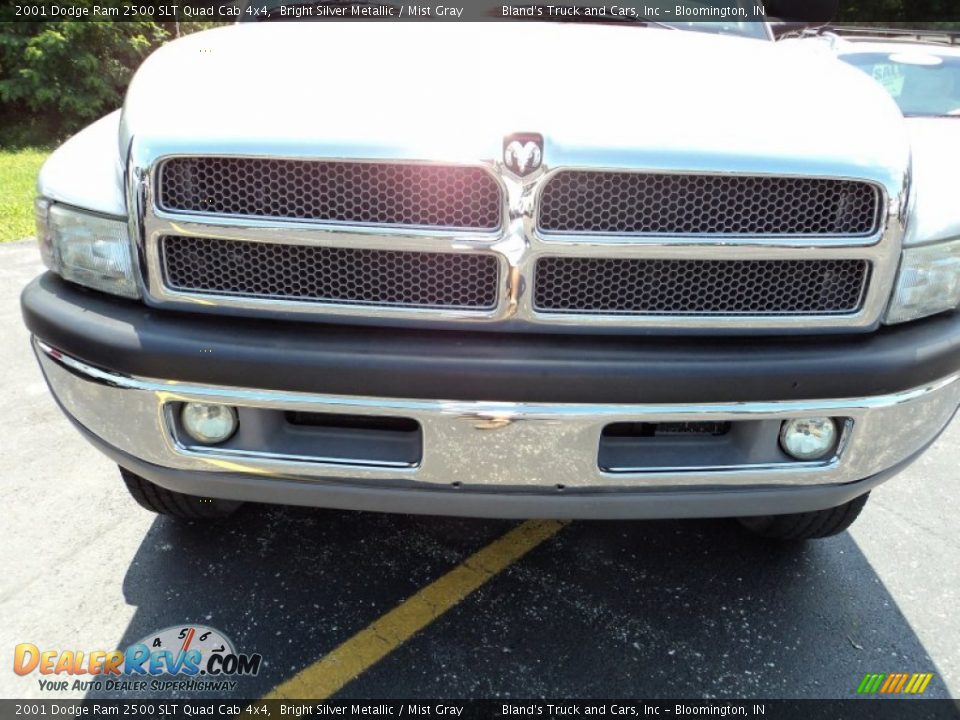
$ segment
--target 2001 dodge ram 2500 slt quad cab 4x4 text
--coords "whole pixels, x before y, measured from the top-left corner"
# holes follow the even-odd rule
[[[910,129],[889,95],[866,74],[835,59],[777,45],[750,23],[730,23],[725,33],[679,30],[661,23],[300,23],[250,22],[190,35],[160,48],[137,70],[122,109],[77,134],[51,155],[38,178],[38,233],[48,271],[25,288],[21,304],[40,366],[60,407],[91,443],[115,460],[133,497],[150,510],[191,518],[224,517],[244,501],[482,517],[648,518],[733,517],[764,537],[809,538],[839,533],[855,519],[871,490],[917,457],[944,430],[960,402],[960,225],[955,182],[944,183],[944,160],[911,151]]]

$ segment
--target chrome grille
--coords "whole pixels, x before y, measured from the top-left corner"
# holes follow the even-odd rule
[[[578,170],[557,172],[544,186],[540,201],[539,226],[544,232],[617,234],[825,235],[853,236],[870,234],[878,230],[880,219],[880,193],[869,183],[833,179],[640,173]]]
[[[895,278],[902,237],[901,210],[905,193],[897,175],[837,162],[831,176],[803,177],[810,167],[785,168],[784,177],[758,176],[758,157],[688,172],[683,166],[615,170],[603,165],[558,167],[522,181],[503,176],[496,162],[449,164],[403,159],[349,157],[333,147],[331,157],[302,155],[282,145],[205,142],[203,146],[157,146],[134,140],[131,146],[128,195],[141,219],[137,250],[148,302],[163,308],[256,315],[265,311],[315,317],[319,321],[449,326],[501,332],[671,332],[675,330],[759,332],[870,331],[878,324]]]
[[[169,159],[160,168],[157,197],[159,207],[166,211],[298,219],[357,224],[491,230],[500,226],[502,206],[500,186],[489,172],[481,167],[402,163],[352,162],[223,157],[182,157]]]
[[[490,310],[497,304],[499,264],[495,255],[339,248],[175,236],[161,238],[160,251],[165,284],[172,290],[199,295],[222,295],[293,300],[305,302],[381,306]]]
[[[682,260],[563,257],[540,257],[536,263],[534,305],[538,312],[553,313],[647,315],[828,315],[853,313],[860,309],[870,265],[862,260]]]

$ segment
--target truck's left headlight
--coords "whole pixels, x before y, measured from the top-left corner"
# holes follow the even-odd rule
[[[35,204],[38,240],[43,259],[48,268],[66,279],[97,290],[129,298],[140,298],[140,292],[134,275],[126,221],[84,212],[54,203],[45,198],[38,198]]]
[[[960,303],[960,240],[904,249],[897,279],[890,305],[885,318],[886,324],[895,324],[917,319],[957,308]]]

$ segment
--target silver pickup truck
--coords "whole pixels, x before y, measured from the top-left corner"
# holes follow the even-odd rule
[[[149,510],[187,518],[225,517],[245,501],[384,511],[492,517],[642,518],[733,517],[766,538],[805,539],[840,533],[857,517],[870,490],[914,460],[944,429],[960,403],[960,226],[953,185],[918,173],[905,120],[885,90],[854,67],[775,44],[764,24],[734,21],[685,31],[681,22],[242,23],[177,39],[152,55],[137,72],[122,108],[74,136],[51,156],[40,174],[36,207],[40,248],[49,270],[24,289],[21,306],[42,371],[64,413],[92,443],[117,462],[130,493]]]

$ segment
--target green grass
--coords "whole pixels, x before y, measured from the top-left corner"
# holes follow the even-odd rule
[[[34,235],[35,229],[33,203],[37,173],[49,152],[42,149],[27,148],[18,150],[0,150],[0,242],[7,242]]]

